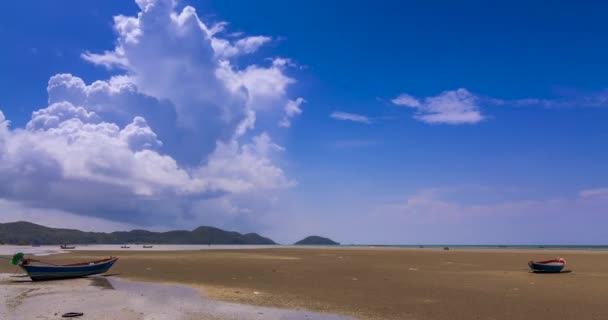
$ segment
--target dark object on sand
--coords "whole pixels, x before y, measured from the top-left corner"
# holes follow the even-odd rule
[[[153,248],[153,245],[143,245],[143,248]]]
[[[97,274],[103,273],[109,270],[118,259],[118,257],[114,257],[93,261],[62,265],[57,265],[37,260],[24,258],[22,253],[18,253],[12,258],[11,263],[17,262],[18,264],[27,274],[33,281],[51,280],[58,279],[74,278]],[[32,263],[37,263],[37,265],[32,265]]]
[[[122,245],[121,247],[122,249],[126,249],[130,248],[130,247],[126,245]]]
[[[78,312],[69,312],[62,315],[63,318],[70,318],[79,317],[84,315],[84,313]]]
[[[60,248],[65,250],[68,249],[74,249],[77,247],[73,246],[69,246],[66,244],[64,244],[60,246]]]
[[[530,268],[533,272],[554,273],[558,273],[562,271],[566,264],[566,260],[562,258],[557,258],[557,259],[542,261],[534,262],[536,261],[529,261],[528,264]]]
[[[451,249],[448,247],[444,247],[443,250],[448,251]]]

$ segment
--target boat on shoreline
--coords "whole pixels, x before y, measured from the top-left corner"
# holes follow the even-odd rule
[[[43,262],[38,260],[23,258],[21,253],[21,257],[12,259],[14,260],[18,260],[19,267],[22,268],[33,281],[39,281],[60,279],[75,278],[103,273],[108,271],[118,259],[118,257],[111,257],[99,260],[78,263],[61,265],[57,265]],[[35,265],[32,263],[38,263]]]
[[[542,261],[529,261],[528,264],[530,268],[533,272],[546,273],[558,273],[562,271],[566,264],[566,260],[562,258],[555,259]]]
[[[129,249],[130,247],[131,246],[123,245],[120,247],[123,249]]]
[[[143,245],[143,248],[153,248],[153,245]]]
[[[60,248],[66,250],[74,249],[77,247],[73,246],[70,246],[66,244],[62,244],[64,245],[60,245]]]

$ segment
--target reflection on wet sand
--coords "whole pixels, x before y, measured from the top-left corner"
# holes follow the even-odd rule
[[[0,319],[34,319],[47,318],[69,312],[83,312],[88,319],[115,319],[130,320],[153,319],[175,319],[254,320],[266,319],[289,320],[303,319],[316,320],[346,320],[351,318],[330,314],[264,307],[212,300],[204,297],[199,290],[185,286],[144,283],[125,280],[109,276],[95,276],[65,280],[37,282],[17,280],[8,274],[0,274],[0,284],[13,284],[11,285],[0,285]]]
[[[97,276],[93,277],[89,277],[92,286],[100,288],[106,290],[115,290],[115,289],[112,284],[107,277],[101,276]]]

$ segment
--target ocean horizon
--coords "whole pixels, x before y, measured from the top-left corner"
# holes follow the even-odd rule
[[[597,251],[604,251],[608,250],[608,245],[474,245],[466,244],[462,245],[446,244],[414,245],[406,244],[402,245],[384,244],[356,244],[334,245],[297,245],[287,244],[265,245],[210,245],[188,244],[154,244],[152,248],[143,248],[143,245],[127,244],[130,248],[121,248],[122,245],[116,244],[73,244],[76,248],[65,250],[60,248],[59,245],[43,245],[39,246],[17,245],[4,244],[6,245],[0,245],[0,255],[10,255],[20,252],[32,255],[46,255],[65,252],[78,251],[188,251],[221,250],[229,250],[287,248],[354,248],[378,248],[431,249],[454,249],[507,250],[511,249],[522,250],[574,250]]]

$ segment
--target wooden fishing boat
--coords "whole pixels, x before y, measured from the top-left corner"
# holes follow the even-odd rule
[[[73,246],[69,246],[65,244],[64,244],[60,246],[60,248],[65,250],[74,249],[77,247]]]
[[[542,261],[529,261],[528,265],[534,272],[555,273],[560,273],[566,264],[566,260],[562,258],[557,258],[557,259]]]
[[[57,265],[43,262],[31,259],[20,259],[18,264],[27,274],[33,281],[61,279],[82,277],[97,274],[103,273],[109,270],[118,259],[118,257],[109,257],[109,258],[93,261],[62,265]],[[36,266],[31,263],[38,263]]]

